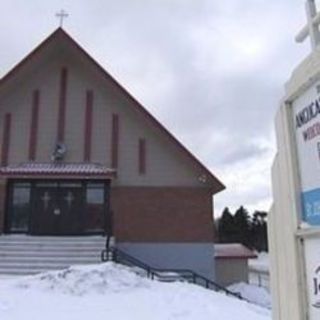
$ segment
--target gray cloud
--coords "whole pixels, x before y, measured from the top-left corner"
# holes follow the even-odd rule
[[[230,145],[230,147],[224,155],[222,159],[222,161],[221,165],[233,165],[235,162],[244,161],[251,158],[256,158],[261,156],[267,153],[269,150],[267,147],[256,144],[250,143],[247,144],[238,142],[240,143],[233,146]]]
[[[65,24],[67,30],[95,58],[141,101],[168,128],[227,184],[229,190],[217,198],[217,207],[241,204],[252,206],[267,202],[270,197],[270,183],[263,180],[268,172],[274,151],[273,118],[283,92],[283,84],[288,78],[293,68],[306,54],[309,49],[309,43],[299,46],[293,43],[293,38],[305,22],[303,3],[299,0],[270,1],[266,0],[237,0],[223,1],[201,0],[121,0],[117,1],[83,0],[31,1],[14,0],[2,3],[2,10],[7,13],[0,21],[0,36],[3,50],[0,51],[0,71],[2,75],[56,28],[57,22],[53,14],[62,7],[71,13]],[[243,181],[247,181],[246,191],[238,187]],[[246,178],[255,175],[256,179]]]

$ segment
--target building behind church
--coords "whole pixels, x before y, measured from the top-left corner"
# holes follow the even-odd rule
[[[84,51],[63,29],[59,28],[0,80],[0,231],[4,234],[26,234],[30,236],[57,236],[100,235],[113,234],[116,246],[156,267],[169,267],[191,269],[209,277],[214,278],[214,257],[213,248],[214,238],[213,195],[224,189],[224,185],[182,145],[131,95]]]

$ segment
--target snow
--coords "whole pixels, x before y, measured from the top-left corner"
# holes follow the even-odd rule
[[[268,253],[264,252],[260,252],[262,253],[259,253],[257,258],[255,259],[249,259],[249,267],[254,270],[264,272],[269,272],[269,257]]]
[[[251,284],[255,284],[263,287],[267,289],[268,291],[270,288],[270,279],[269,270],[270,266],[269,261],[269,257],[268,253],[263,252],[258,254],[258,258],[256,259],[250,259],[249,262],[249,281]]]
[[[15,279],[0,279],[0,320],[83,320],[87,319],[94,320],[106,319],[137,320],[204,320],[208,319],[239,320],[271,320],[270,312],[266,309],[195,285],[181,282],[165,283],[150,280],[139,275],[128,267],[118,265],[109,262],[103,264],[87,266],[76,266],[60,271],[43,273],[35,276],[22,277]]]
[[[269,309],[271,309],[271,297],[269,292],[266,288],[242,282],[240,283],[234,284],[228,287],[228,289],[234,292],[239,292],[243,298],[253,303]]]

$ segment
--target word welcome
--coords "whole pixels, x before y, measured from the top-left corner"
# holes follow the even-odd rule
[[[308,141],[311,140],[316,137],[320,135],[320,122],[318,122],[313,125],[309,127],[304,131],[302,133],[304,141]]]

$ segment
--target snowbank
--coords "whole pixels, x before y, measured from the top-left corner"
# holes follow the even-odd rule
[[[243,298],[253,303],[269,309],[271,309],[271,298],[270,294],[266,288],[254,285],[241,282],[241,283],[234,284],[228,287],[228,289],[234,292],[239,292]]]
[[[264,252],[262,252],[258,254],[258,258],[254,259],[249,259],[249,266],[251,269],[263,272],[269,272],[269,265],[270,265],[269,261],[269,257],[268,253]]]
[[[204,320],[208,319],[239,320],[270,320],[271,316],[268,310],[194,285],[180,282],[172,283],[162,283],[143,278],[129,268],[110,263],[100,264],[100,265],[81,267],[74,267],[61,271],[14,279],[1,280],[0,289],[0,320],[88,320],[117,319],[124,320],[128,319],[133,320]]]
[[[140,276],[127,267],[110,263],[109,263],[92,266],[74,266],[63,270],[51,272],[46,272],[39,275],[28,277],[14,282],[18,288],[39,290],[59,293],[79,296],[79,295],[120,293],[124,292],[127,293],[133,290],[144,288],[150,288],[150,281],[146,278]]]

